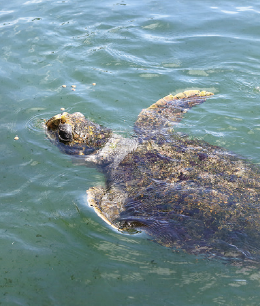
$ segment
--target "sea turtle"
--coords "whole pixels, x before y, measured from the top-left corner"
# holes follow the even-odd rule
[[[200,140],[192,139],[186,135],[174,132],[174,127],[182,118],[184,113],[190,108],[205,101],[213,93],[196,90],[190,90],[174,95],[168,95],[140,112],[134,127],[134,137],[125,138],[104,127],[90,121],[78,112],[71,114],[64,112],[53,117],[46,121],[46,135],[66,154],[83,156],[84,163],[89,166],[95,165],[106,177],[106,187],[92,187],[87,192],[89,204],[103,220],[115,228],[123,231],[132,229],[143,230],[152,236],[154,240],[165,246],[195,254],[206,254],[225,258],[253,260],[259,261],[260,257],[260,176],[259,169],[245,160],[226,150]]]

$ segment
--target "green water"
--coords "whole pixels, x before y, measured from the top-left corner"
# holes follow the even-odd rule
[[[232,267],[221,262],[204,260],[190,255],[178,254],[151,241],[144,235],[124,235],[110,228],[88,207],[85,190],[104,183],[103,177],[94,169],[89,169],[72,161],[70,157],[64,155],[46,139],[42,127],[43,120],[59,112],[62,106],[68,111],[80,111],[95,121],[125,135],[131,134],[134,121],[141,110],[169,93],[193,88],[211,90],[216,95],[202,105],[191,110],[179,126],[179,130],[214,144],[221,145],[259,164],[260,98],[259,54],[260,46],[260,5],[255,1],[230,0],[213,2],[208,0],[182,1],[133,0],[117,1],[85,1],[12,0],[3,2],[0,9],[0,103],[1,153],[0,157],[1,177],[0,202],[0,305],[74,305],[259,305],[260,271]],[[71,85],[77,85],[75,92],[71,90]]]

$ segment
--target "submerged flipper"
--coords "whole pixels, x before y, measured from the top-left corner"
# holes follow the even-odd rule
[[[202,103],[207,99],[205,98],[214,94],[206,91],[194,90],[189,90],[175,95],[170,94],[159,100],[148,108],[141,111],[135,124],[135,132],[138,134],[148,134],[160,132],[165,132],[177,123],[181,121],[183,114],[187,112],[189,108]]]

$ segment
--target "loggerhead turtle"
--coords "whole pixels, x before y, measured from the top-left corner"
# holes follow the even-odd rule
[[[153,237],[155,241],[165,246],[183,250],[195,254],[207,254],[211,256],[220,256],[224,258],[254,260],[259,261],[260,257],[260,177],[259,169],[245,160],[226,150],[199,140],[192,140],[188,136],[173,132],[173,127],[182,119],[183,115],[188,109],[205,101],[213,93],[196,90],[190,90],[174,95],[169,95],[161,99],[140,113],[134,127],[135,137],[125,138],[104,127],[90,121],[78,112],[71,114],[64,112],[53,117],[46,122],[46,134],[63,152],[73,155],[83,155],[86,165],[95,166],[106,176],[106,187],[92,187],[87,192],[89,204],[103,220],[115,228],[121,230],[137,229],[143,230]]]

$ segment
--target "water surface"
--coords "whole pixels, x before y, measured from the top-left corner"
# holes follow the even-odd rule
[[[124,235],[110,228],[88,207],[85,191],[92,186],[104,184],[104,178],[95,170],[73,163],[70,157],[64,155],[46,139],[42,127],[43,120],[59,112],[62,107],[69,111],[80,111],[92,119],[124,135],[131,135],[134,121],[141,110],[167,94],[194,88],[213,91],[215,96],[202,105],[191,110],[179,126],[179,130],[214,144],[223,146],[258,163],[260,154],[259,136],[260,126],[260,80],[259,47],[260,5],[253,1],[219,1],[215,4],[208,0],[159,1],[155,0],[133,1],[83,1],[16,0],[2,3],[0,13],[0,60],[1,144],[0,235],[1,239],[0,260],[0,305],[226,305],[258,305],[260,296],[259,291],[260,271],[234,267],[226,264],[172,251],[156,244],[143,235]],[[71,91],[71,85],[76,85],[76,91]]]

